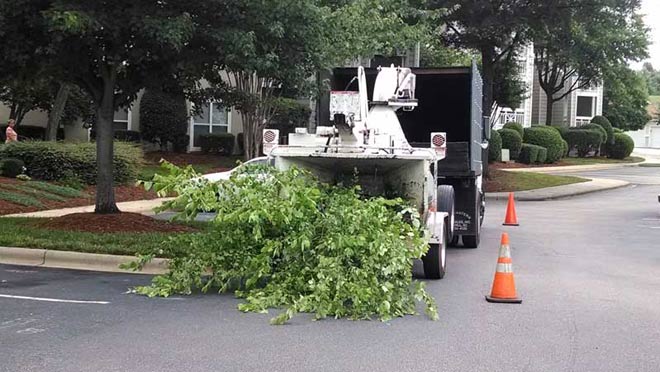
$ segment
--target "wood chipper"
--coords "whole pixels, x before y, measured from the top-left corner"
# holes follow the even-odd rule
[[[340,90],[330,92],[329,112],[331,125],[317,127],[314,134],[308,133],[306,128],[296,128],[295,133],[289,133],[287,145],[278,145],[279,132],[268,128],[263,132],[264,152],[271,158],[271,162],[278,170],[285,170],[293,166],[309,170],[323,182],[333,184],[347,180],[355,181],[368,196],[398,196],[411,202],[418,211],[428,230],[429,250],[422,260],[426,277],[436,279],[444,277],[446,265],[446,249],[453,236],[454,216],[454,188],[450,185],[438,185],[438,162],[445,158],[447,139],[445,133],[439,132],[430,133],[430,147],[413,147],[407,140],[398,118],[397,111],[413,111],[419,104],[415,96],[416,76],[410,69],[391,66],[379,69],[373,85],[372,100],[368,99],[367,81],[364,67],[358,67],[352,83],[357,80],[358,91]]]

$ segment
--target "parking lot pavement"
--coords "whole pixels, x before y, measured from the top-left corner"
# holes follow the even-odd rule
[[[480,249],[453,249],[448,252],[448,273],[444,280],[427,282],[428,290],[438,301],[440,320],[434,323],[421,314],[388,322],[337,320],[312,321],[308,315],[297,316],[286,326],[269,326],[267,314],[246,314],[236,311],[237,300],[233,296],[212,294],[151,299],[126,293],[129,287],[148,283],[149,276],[85,272],[0,265],[0,325],[0,371],[420,371],[657,371],[660,363],[660,215],[657,197],[659,185],[642,185],[549,202],[520,202],[516,205],[520,227],[501,227],[505,203],[489,202]],[[498,254],[500,232],[509,231],[518,290],[524,301],[521,305],[489,304],[482,297],[489,291]]]
[[[594,171],[570,173],[564,175],[574,175],[589,178],[589,177],[621,180],[640,185],[660,185],[660,167],[624,167],[622,168]]]

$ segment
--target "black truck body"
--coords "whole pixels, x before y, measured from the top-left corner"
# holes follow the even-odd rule
[[[482,81],[477,69],[475,65],[469,67],[427,68],[411,68],[416,75],[416,97],[419,103],[413,111],[398,110],[397,114],[407,139],[413,147],[430,147],[430,132],[447,132],[447,157],[438,163],[438,184],[446,184],[454,187],[455,195],[455,213],[454,236],[462,236],[464,246],[476,248],[479,243],[480,228],[485,206],[481,180],[483,171],[484,153],[487,144],[488,124],[482,117]],[[338,68],[333,70],[330,80],[331,90],[357,90],[356,68]],[[377,72],[377,68],[366,68],[368,92],[371,98]],[[329,118],[328,107],[321,102],[319,113],[319,125],[328,125]]]

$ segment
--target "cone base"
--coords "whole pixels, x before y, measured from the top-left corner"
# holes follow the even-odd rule
[[[519,226],[519,224],[517,223],[503,223],[504,226]]]
[[[485,298],[488,302],[495,303],[515,303],[519,304],[522,303],[522,298],[494,298],[486,294]]]

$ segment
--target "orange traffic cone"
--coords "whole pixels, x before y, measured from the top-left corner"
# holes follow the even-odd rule
[[[508,226],[517,226],[519,225],[517,219],[515,208],[514,198],[514,194],[511,192],[509,195],[505,219],[503,225]]]
[[[515,286],[514,275],[512,267],[512,263],[508,233],[503,233],[501,239],[501,244],[498,261],[495,275],[490,296],[484,296],[488,302],[505,303],[521,303],[522,299],[517,296]]]

